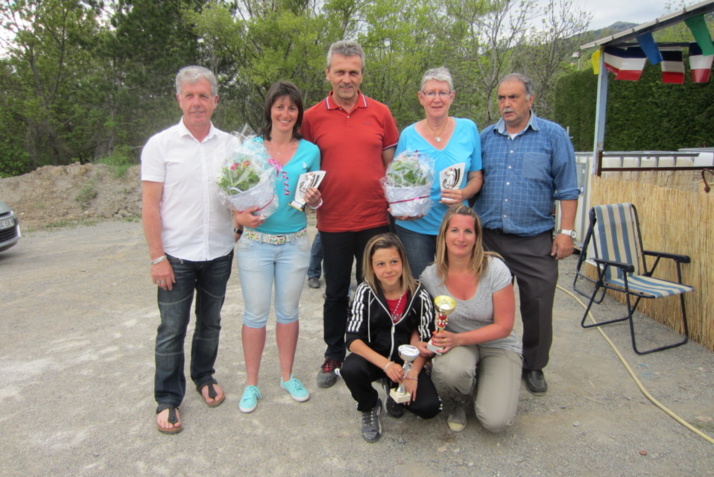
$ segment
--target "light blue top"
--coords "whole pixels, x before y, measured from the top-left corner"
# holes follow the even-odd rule
[[[441,191],[439,181],[439,173],[447,167],[463,162],[466,166],[465,173],[459,188],[463,188],[468,182],[468,173],[481,170],[481,144],[476,124],[472,120],[461,118],[455,118],[455,128],[446,146],[441,150],[435,148],[416,131],[414,123],[402,131],[394,156],[406,150],[417,151],[426,154],[434,160],[434,180],[431,191],[432,207],[424,217],[411,221],[396,221],[397,225],[414,232],[431,235],[438,235],[439,228],[448,206],[439,202],[441,198]]]
[[[534,236],[553,229],[555,224],[553,214],[555,200],[577,200],[579,193],[574,150],[566,130],[556,123],[537,117],[532,111],[527,127],[512,138],[508,134],[503,119],[483,130],[481,136],[483,150],[484,184],[473,207],[481,219],[483,228],[500,229],[506,233],[522,236]]]
[[[275,192],[278,198],[279,205],[276,211],[265,220],[256,230],[262,233],[271,234],[288,234],[298,232],[307,226],[306,213],[288,205],[294,198],[299,176],[306,172],[320,170],[320,152],[316,145],[303,139],[299,141],[298,147],[292,158],[282,167],[282,171],[276,169]],[[285,179],[283,172],[287,173],[288,195],[286,195]],[[254,138],[255,141],[263,142],[263,138]]]

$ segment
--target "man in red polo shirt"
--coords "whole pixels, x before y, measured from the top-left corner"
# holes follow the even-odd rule
[[[359,89],[363,78],[364,52],[358,42],[340,41],[331,45],[327,58],[326,77],[333,87],[327,98],[305,112],[301,130],[305,138],[318,146],[321,152],[321,169],[327,173],[320,187],[324,203],[317,211],[317,222],[323,249],[323,264],[326,287],[326,297],[324,305],[324,339],[327,345],[325,360],[317,377],[318,386],[324,388],[332,386],[336,381],[335,369],[340,367],[346,353],[344,341],[352,264],[355,259],[357,281],[362,279],[362,256],[365,245],[372,236],[389,231],[388,207],[380,181],[393,157],[399,135],[395,120],[387,106],[363,95]]]

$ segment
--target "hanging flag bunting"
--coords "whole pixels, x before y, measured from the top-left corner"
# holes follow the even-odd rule
[[[703,14],[693,17],[692,17],[685,20],[686,25],[688,26],[701,50],[704,56],[714,55],[714,43],[713,43]]]
[[[661,64],[662,74],[662,83],[679,84],[684,84],[684,72],[683,55],[681,49],[672,49],[662,48],[661,53],[663,60]]]
[[[606,47],[603,49],[604,61],[604,65],[607,70],[615,74],[619,73],[622,66],[623,60],[625,54],[625,50],[613,47]]]
[[[616,75],[614,79],[619,80],[636,81],[640,78],[646,62],[646,56],[643,50],[639,47],[631,47],[624,49],[609,46],[604,48],[604,55],[605,67]]]
[[[595,51],[591,57],[591,61],[593,69],[593,71],[595,75],[599,75],[600,71],[600,66],[601,50],[599,49]]]
[[[640,46],[645,53],[650,63],[654,65],[658,64],[663,61],[662,55],[660,52],[651,32],[649,32],[641,35],[636,38]]]
[[[705,83],[709,82],[711,73],[712,65],[714,59],[714,55],[704,56],[700,47],[697,43],[690,43],[689,48],[689,56],[691,75],[691,79],[693,83]]]

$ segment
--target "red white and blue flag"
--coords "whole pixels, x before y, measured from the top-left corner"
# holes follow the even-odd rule
[[[690,43],[689,48],[689,57],[692,83],[705,83],[709,82],[711,74],[712,64],[714,59],[714,55],[703,55],[701,47],[696,43]]]
[[[638,81],[641,76],[643,70],[646,62],[646,55],[641,47],[631,47],[624,49],[609,46],[604,48],[604,59],[605,67],[616,75],[614,79],[619,80]]]
[[[683,61],[683,55],[681,49],[670,49],[662,48],[660,51],[663,61],[661,62],[662,76],[662,83],[679,84],[684,84],[685,71]]]

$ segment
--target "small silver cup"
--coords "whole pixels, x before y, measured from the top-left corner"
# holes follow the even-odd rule
[[[399,345],[398,350],[399,356],[403,359],[404,363],[403,368],[404,373],[403,378],[404,378],[397,388],[395,388],[390,391],[390,395],[396,403],[405,403],[411,401],[411,395],[406,390],[405,384],[407,375],[412,366],[413,361],[419,356],[419,350],[415,346],[409,345]]]

